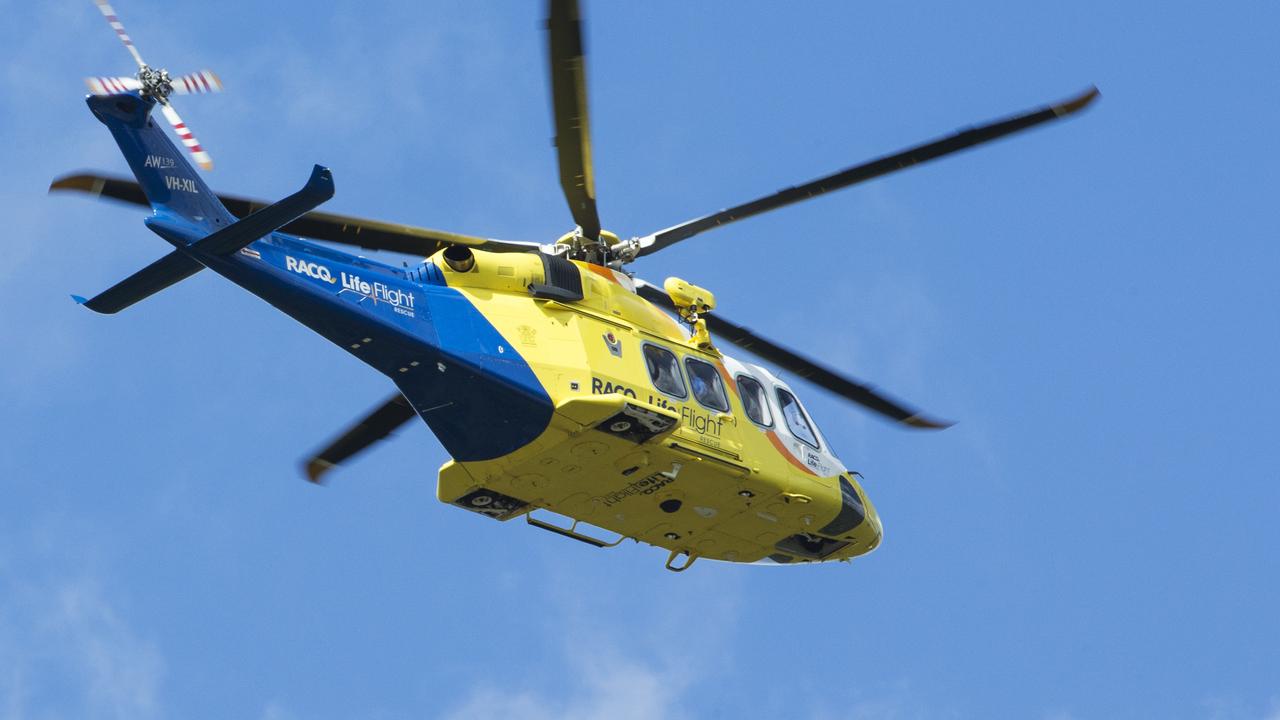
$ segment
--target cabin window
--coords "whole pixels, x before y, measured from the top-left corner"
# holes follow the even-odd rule
[[[760,426],[771,427],[773,422],[770,408],[768,404],[766,392],[760,382],[748,376],[741,375],[737,376],[737,386],[743,403],[744,409],[749,419]]]
[[[677,358],[671,351],[656,345],[644,344],[642,348],[646,366],[652,382],[659,391],[678,398],[687,398],[687,392],[681,375]]]
[[[686,358],[686,366],[694,396],[701,405],[720,412],[728,412],[729,406],[725,390],[719,373],[715,367],[709,363],[693,358]]]
[[[786,390],[778,387],[777,396],[782,414],[793,436],[816,449],[819,447],[816,436],[809,421],[795,396]]]

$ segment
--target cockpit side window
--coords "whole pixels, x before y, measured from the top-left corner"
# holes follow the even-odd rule
[[[694,396],[698,402],[709,409],[725,412],[729,411],[729,406],[724,387],[717,369],[709,363],[690,357],[685,360]]]
[[[773,423],[772,415],[764,388],[756,379],[740,374],[737,378],[737,386],[748,418],[753,422],[764,427],[772,427]]]
[[[810,423],[796,398],[785,389],[777,388],[777,396],[782,414],[793,436],[816,449],[820,448],[818,441]]]
[[[662,347],[645,343],[642,347],[646,366],[652,382],[657,389],[662,392],[677,398],[686,398],[688,394],[681,375],[678,361],[674,353]]]

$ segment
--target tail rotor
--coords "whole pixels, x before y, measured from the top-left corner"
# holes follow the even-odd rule
[[[115,95],[132,92],[154,99],[161,107],[163,113],[199,166],[208,172],[213,167],[211,158],[172,106],[170,99],[171,95],[203,94],[221,92],[223,88],[221,81],[215,73],[207,69],[174,78],[164,68],[153,68],[146,63],[110,4],[105,0],[94,0],[96,5],[138,65],[138,71],[134,77],[89,77],[85,81],[92,95]]]

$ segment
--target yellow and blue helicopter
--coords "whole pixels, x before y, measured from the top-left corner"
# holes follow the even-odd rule
[[[856,473],[841,462],[791,386],[772,370],[722,353],[723,344],[736,345],[792,374],[910,428],[941,428],[947,425],[717,314],[713,293],[676,277],[653,285],[627,271],[629,263],[711,229],[871,179],[1078,112],[1099,95],[1094,88],[1070,100],[975,127],[647,235],[625,239],[602,228],[597,212],[588,127],[580,12],[576,0],[550,0],[547,26],[560,183],[577,227],[552,243],[511,242],[313,211],[335,193],[331,174],[317,165],[304,189],[274,204],[212,192],[150,115],[157,104],[166,108],[170,84],[100,78],[88,107],[113,135],[137,180],[79,173],[55,180],[50,190],[78,191],[152,208],[144,224],[174,247],[170,253],[92,299],[75,298],[93,311],[112,314],[206,268],[254,293],[391,379],[397,391],[305,463],[312,482],[416,417],[424,420],[452,458],[439,471],[438,496],[441,501],[503,522],[523,516],[528,523],[603,548],[631,539],[668,549],[667,568],[682,571],[697,559],[788,564],[849,559],[872,551],[882,539],[882,524]],[[396,267],[301,238],[426,257],[417,265]],[[144,71],[148,70],[119,26],[119,32]],[[119,22],[100,0],[113,27]]]

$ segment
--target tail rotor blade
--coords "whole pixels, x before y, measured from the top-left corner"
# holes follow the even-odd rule
[[[110,25],[127,49],[131,54],[140,68],[146,67],[145,63],[112,7],[106,0],[93,0]]]
[[[216,74],[206,69],[191,74],[180,76],[172,81],[173,93],[179,95],[222,92],[223,86]]]
[[[84,80],[92,95],[116,95],[141,89],[142,85],[137,79],[128,77],[91,77]]]
[[[212,170],[213,166],[210,155],[205,151],[192,133],[169,103],[162,103],[161,108],[163,113],[178,134],[183,144],[190,152],[201,168],[207,171]]]

